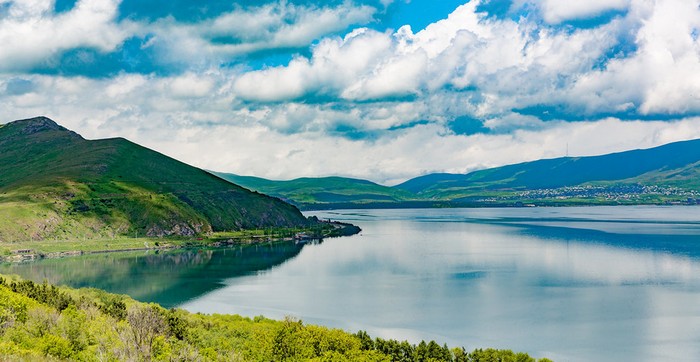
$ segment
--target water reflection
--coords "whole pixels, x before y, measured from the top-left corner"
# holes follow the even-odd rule
[[[308,247],[287,244],[205,251],[177,251],[163,255],[103,255],[61,260],[49,260],[0,270],[78,286],[94,286],[198,312],[262,315],[278,319],[290,314],[309,322],[353,330],[363,329],[380,337],[412,340],[433,339],[469,348],[486,347],[508,348],[565,361],[656,361],[660,360],[695,361],[700,354],[700,207],[665,208],[661,207],[595,208],[376,210],[318,212],[317,216],[356,223],[364,229],[361,235],[329,240],[321,245]]]
[[[15,274],[39,282],[46,280],[51,283],[76,287],[94,287],[121,294],[127,294],[138,300],[159,303],[167,307],[172,307],[221,287],[224,280],[254,273],[274,267],[299,254],[303,245],[292,243],[268,243],[263,244],[212,249],[184,249],[156,252],[109,253],[59,259],[50,259],[21,264],[0,264],[0,274]]]
[[[230,280],[226,286],[182,306],[194,311],[210,310],[277,317],[294,315],[308,321],[354,330],[364,329],[381,336],[409,340],[435,339],[470,348],[488,346],[517,349],[565,361],[621,361],[696,360],[700,353],[700,263],[698,256],[700,208],[616,208],[444,210],[386,210],[325,212],[317,215],[355,222],[364,228],[363,235],[304,250],[296,259],[269,273]]]

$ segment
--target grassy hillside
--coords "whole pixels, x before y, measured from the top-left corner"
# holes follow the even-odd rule
[[[175,235],[191,235],[216,231],[277,226],[293,226],[306,225],[307,221],[296,208],[275,198],[252,192],[203,171],[121,138],[89,141],[43,117],[8,123],[0,128],[0,241],[77,237],[106,237],[133,233],[152,236]]]
[[[279,197],[302,208],[321,208],[336,205],[347,205],[360,207],[364,205],[380,203],[387,205],[414,200],[417,198],[409,192],[402,190],[380,185],[369,181],[350,178],[336,177],[310,178],[301,178],[285,181],[275,181],[254,177],[223,173],[214,173],[218,176],[252,190]]]
[[[467,174],[436,173],[415,178],[393,187],[387,187],[363,180],[336,177],[316,178],[303,178],[287,181],[273,181],[260,178],[217,173],[221,177],[251,189],[277,196],[306,209],[341,208],[449,207],[462,206],[512,206],[528,204],[545,205],[591,205],[689,203],[693,204],[700,203],[700,139],[673,143],[650,149],[630,151],[591,157],[570,157],[540,160],[477,171]]]
[[[0,277],[0,360],[7,361],[288,361],[449,361],[459,362],[512,361],[535,362],[533,358],[524,353],[490,349],[467,352],[462,348],[450,349],[433,341],[416,345],[393,340],[373,339],[363,331],[353,334],[340,330],[305,324],[290,318],[284,321],[276,321],[260,317],[252,319],[233,315],[211,315],[193,314],[177,309],[165,309],[155,304],[139,303],[125,296],[111,294],[95,289],[72,289],[27,281]]]
[[[556,189],[584,185],[630,185],[634,184],[677,187],[696,190],[700,188],[700,139],[673,143],[651,149],[637,150],[592,157],[569,157],[534,161],[477,171],[465,175],[449,174],[433,174],[416,178],[396,186],[396,188],[415,193],[423,198],[442,199],[446,200],[473,195],[496,195],[500,192],[506,192],[545,189]]]

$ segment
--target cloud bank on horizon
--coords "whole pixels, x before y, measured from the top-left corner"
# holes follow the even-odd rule
[[[700,137],[700,0],[503,0],[441,1],[419,0],[235,1],[135,0],[0,0],[0,109],[4,122],[44,114],[90,138],[122,136],[201,168],[280,179],[309,176],[340,175],[357,177],[390,184],[430,172],[465,172],[486,167],[550,157],[599,154]]]

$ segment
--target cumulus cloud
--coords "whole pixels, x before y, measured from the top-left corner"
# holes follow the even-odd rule
[[[575,29],[543,26],[528,19],[494,19],[476,11],[480,2],[473,1],[458,8],[446,18],[417,33],[405,26],[393,33],[359,29],[341,38],[326,38],[313,48],[311,57],[297,57],[287,65],[243,73],[234,81],[234,90],[239,98],[251,101],[284,101],[320,96],[349,101],[381,100],[399,97],[416,97],[419,103],[444,89],[460,92],[463,100],[471,103],[469,115],[486,119],[520,109],[548,105],[567,113],[566,118],[589,119],[597,114],[680,114],[697,111],[699,75],[698,26],[700,15],[697,2],[692,0],[652,1],[635,0],[616,2],[588,2],[568,7],[573,17],[614,9],[627,9],[627,14],[593,28]],[[560,2],[550,1],[541,4],[549,10],[565,8]],[[461,115],[446,109],[434,116],[452,118]],[[637,49],[627,54],[614,53],[617,47],[633,47]]]
[[[675,121],[623,121],[615,118],[573,123],[560,121],[542,122],[533,117],[513,115],[489,119],[485,125],[495,130],[519,122],[518,126],[508,131],[467,135],[454,134],[438,122],[419,123],[409,127],[386,130],[416,113],[429,111],[411,102],[384,104],[366,108],[338,109],[321,104],[288,103],[261,107],[231,109],[231,95],[226,91],[230,86],[220,74],[200,75],[167,78],[125,74],[113,79],[101,79],[32,76],[30,80],[36,89],[29,93],[5,96],[0,104],[0,112],[9,120],[23,118],[29,115],[46,114],[89,138],[124,137],[199,167],[280,179],[314,175],[341,175],[366,178],[385,183],[396,183],[419,174],[438,171],[465,172],[481,168],[541,158],[564,156],[568,142],[570,155],[592,155],[658,145],[674,141],[700,137],[700,117]],[[332,137],[331,130],[349,123],[366,132],[383,131],[379,137]],[[190,93],[183,95],[180,85],[204,84],[207,96]]]
[[[374,7],[346,2],[334,7],[320,7],[312,5],[305,6],[282,1],[268,3],[261,6],[248,8],[239,8],[206,21],[192,24],[178,22],[171,18],[160,19],[152,24],[141,24],[143,33],[150,33],[154,36],[149,45],[158,49],[166,61],[177,63],[184,62],[206,62],[216,64],[227,61],[228,59],[270,49],[306,47],[320,37],[334,32],[341,31],[354,24],[364,24],[370,22],[377,11]]]
[[[311,95],[331,96],[338,99],[358,101],[408,96],[427,96],[446,87],[458,89],[476,88],[481,94],[480,115],[497,114],[515,107],[546,101],[563,86],[570,85],[578,75],[591,69],[601,56],[618,41],[614,35],[621,30],[618,21],[598,28],[568,32],[537,28],[532,23],[489,19],[476,11],[477,0],[458,8],[445,19],[437,22],[414,34],[407,25],[392,34],[366,29],[359,29],[341,38],[326,38],[313,48],[311,57],[296,57],[289,65],[243,73],[235,80],[234,89],[240,98],[255,101],[285,101]]]
[[[697,1],[671,0],[653,2],[633,1],[630,10],[631,21],[637,21],[635,43],[638,50],[628,57],[611,59],[604,69],[589,72],[582,75],[572,88],[570,102],[579,104],[590,112],[601,111],[613,112],[633,108],[638,109],[640,114],[673,114],[677,115],[700,112],[700,43],[697,36],[700,25],[700,9]]]
[[[5,121],[45,114],[90,138],[123,136],[192,164],[209,169],[277,178],[338,174],[394,183],[427,172],[459,172],[565,154],[567,142],[571,155],[591,155],[657,145],[700,136],[700,28],[700,13],[697,0],[647,0],[568,2],[550,0],[539,2],[536,16],[496,17],[480,12],[480,1],[472,0],[417,33],[407,25],[395,30],[357,28],[337,36],[352,24],[367,24],[382,10],[350,2],[324,7],[276,2],[232,11],[189,24],[169,18],[130,21],[116,20],[117,1],[82,0],[71,11],[55,14],[50,0],[15,1],[0,18],[0,109]],[[159,62],[181,62],[177,71],[143,74],[120,72],[111,77],[33,75],[28,65],[51,61],[65,50],[86,47],[109,53],[134,36],[143,37],[142,51],[157,52]],[[255,67],[245,61],[244,55],[272,49],[309,46],[308,55],[299,54],[278,67]],[[611,10],[621,10],[618,15],[594,26],[578,28],[565,22],[600,15]]]
[[[0,71],[31,70],[38,66],[61,69],[61,55],[70,50],[89,48],[105,54],[119,51],[126,41],[135,37],[144,39],[140,51],[155,53],[154,61],[165,67],[176,65],[181,70],[202,69],[227,63],[235,58],[266,50],[305,47],[324,35],[343,30],[354,24],[365,24],[373,20],[378,8],[347,2],[332,6],[297,5],[283,1],[274,1],[251,7],[236,9],[199,22],[180,22],[171,17],[137,21],[119,19],[119,5],[122,0],[79,0],[69,12],[54,13],[54,0],[26,0],[22,1],[3,1],[3,12],[0,17]]]
[[[106,52],[113,50],[122,43],[129,33],[127,24],[120,26],[115,25],[114,20],[117,14],[118,0],[80,0],[70,12],[57,15],[53,13],[54,1],[49,0],[10,1],[6,16],[0,19],[0,71],[29,69],[39,63],[50,61],[58,54],[69,49],[85,47],[97,49]]]
[[[321,41],[314,49],[311,59],[300,57],[293,59],[288,65],[248,72],[237,78],[234,84],[234,89],[241,99],[260,101],[281,101],[293,99],[306,95],[322,95],[337,98],[339,94],[348,84],[356,81],[368,69],[374,69],[382,59],[384,55],[390,54],[392,43],[389,35],[367,29],[359,29],[342,38],[327,38]]]
[[[607,11],[616,10],[624,10],[629,4],[630,0],[593,0],[581,1],[559,0],[543,0],[534,2],[535,6],[539,7],[543,15],[543,17],[548,23],[555,24],[574,19],[586,18],[598,15]]]
[[[368,179],[387,184],[394,184],[417,175],[432,172],[449,172],[462,173],[484,168],[542,158],[560,157],[565,155],[568,142],[570,155],[592,155],[654,146],[678,140],[700,137],[700,118],[669,124],[665,122],[624,121],[607,119],[603,121],[575,123],[561,123],[536,131],[517,131],[511,134],[483,135],[446,135],[443,128],[433,124],[423,125],[400,131],[393,136],[376,141],[323,137],[311,132],[290,135],[278,133],[260,125],[249,127],[222,123],[213,128],[195,128],[186,136],[147,142],[150,146],[202,167],[278,179],[285,179],[314,175],[342,175]],[[206,152],[202,151],[197,139],[207,139]]]

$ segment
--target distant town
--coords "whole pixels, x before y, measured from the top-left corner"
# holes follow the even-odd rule
[[[574,186],[546,189],[527,190],[494,197],[484,198],[478,201],[499,203],[508,202],[516,202],[517,206],[535,206],[526,204],[517,204],[526,202],[533,203],[543,201],[566,204],[568,203],[639,204],[693,205],[700,204],[700,192],[696,190],[691,190],[675,187],[667,186],[632,184],[622,184],[620,185],[592,185]]]

